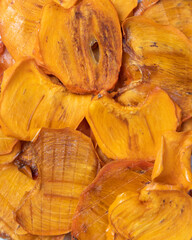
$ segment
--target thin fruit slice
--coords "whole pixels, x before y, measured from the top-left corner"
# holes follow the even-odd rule
[[[175,1],[169,0],[160,0],[159,2],[152,7],[146,10],[143,15],[144,16],[148,18],[152,19],[156,22],[165,25],[172,25],[177,28],[181,31],[191,40],[192,40],[192,2],[188,0],[173,0]]]
[[[141,15],[149,8],[150,10],[150,7],[156,4],[158,4],[156,3],[160,0],[143,0],[139,1],[138,7],[135,9],[134,14],[136,16]]]
[[[39,59],[41,63],[49,72],[58,77],[61,81],[71,92],[80,93],[96,93],[103,89],[109,90],[109,89],[113,88],[118,79],[118,76],[121,64],[122,46],[122,42],[121,31],[118,17],[115,8],[109,0],[83,0],[70,9],[65,9],[55,3],[48,4],[44,7],[39,34],[39,55],[37,52],[37,56],[41,55],[43,59]],[[55,31],[55,26],[57,26],[57,31]]]
[[[80,132],[66,128],[61,130],[42,129],[36,142],[32,144],[32,149],[34,153],[33,157],[38,167],[39,173],[39,178],[37,179],[40,183],[39,188],[34,190],[23,203],[16,213],[16,221],[28,232],[35,235],[57,235],[66,233],[71,231],[72,218],[76,208],[81,192],[90,184],[97,174],[98,166],[98,161],[94,151],[94,149],[90,139]]]
[[[156,23],[152,20],[144,17],[133,17],[126,20],[123,25],[124,37],[124,51],[127,56],[124,60],[127,67],[134,63],[142,72],[142,82],[149,82],[160,87],[169,93],[169,94],[173,99],[183,110],[183,120],[192,117],[192,70],[191,66],[192,60],[192,44],[186,36],[177,29],[172,26],[164,26]]]
[[[136,0],[131,0],[127,1],[121,0],[112,0],[112,2],[114,5],[116,9],[119,16],[120,21],[124,21],[129,15],[133,10],[133,9],[137,7],[138,1]]]
[[[5,44],[8,50],[16,61],[22,57],[27,56],[33,56],[33,51],[36,41],[38,29],[39,24],[41,16],[42,8],[47,2],[50,2],[50,0],[26,0],[28,1],[20,0],[14,0],[16,1],[8,0],[0,0],[0,32],[2,36],[3,41]]]
[[[83,192],[80,198],[78,206],[75,214],[73,218],[72,234],[76,239],[81,240],[98,240],[96,239],[105,240],[105,231],[108,225],[107,215],[109,207],[115,199],[117,195],[125,191],[138,191],[142,188],[149,183],[151,176],[151,172],[152,164],[145,162],[132,162],[123,160],[121,161],[112,162],[104,166],[97,176],[93,183]]]
[[[55,83],[46,75],[40,70],[32,59],[25,59],[17,63],[6,71],[3,78],[1,98],[0,101],[0,109],[1,125],[3,130],[7,135],[15,137],[19,139],[28,141],[33,139],[42,127],[55,128],[60,128],[69,127],[76,129],[81,121],[82,121],[87,111],[91,99],[91,95],[80,96],[82,95],[77,95],[66,92],[63,86]]]
[[[36,182],[27,177],[19,171],[18,170],[16,166],[9,164],[11,165],[8,165],[0,166],[0,221],[3,221],[4,225],[6,225],[8,230],[10,227],[10,231],[16,231],[19,225],[18,224],[15,220],[14,218],[13,211],[19,206],[21,199],[25,199],[25,195],[35,187]],[[4,227],[0,226],[6,231],[7,231]],[[9,232],[6,233],[9,234]]]
[[[192,230],[191,228],[192,220],[191,216],[192,212],[192,198],[185,193],[178,191],[146,191],[141,194],[134,192],[129,192],[119,195],[113,204],[109,207],[109,223],[114,227],[115,231],[126,239],[144,240],[148,239],[153,240],[160,240],[164,239],[169,240],[179,240],[183,239],[190,240],[192,235]]]
[[[192,132],[168,132],[162,136],[161,142],[161,146],[158,152],[153,171],[152,177],[153,181],[162,184],[177,185],[181,188],[184,188],[188,190],[192,189],[192,184],[191,161],[192,139]]]
[[[93,99],[89,107],[87,117],[86,117],[89,124],[98,144],[102,151],[108,158],[115,159],[144,160],[143,159],[151,161],[155,160],[156,155],[161,140],[161,136],[165,131],[172,130],[176,130],[180,123],[180,111],[165,92],[159,88],[155,88],[144,102],[136,107],[123,106],[111,99],[109,95],[100,94]]]

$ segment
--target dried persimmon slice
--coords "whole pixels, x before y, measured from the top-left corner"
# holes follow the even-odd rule
[[[21,57],[28,56],[33,56],[33,51],[36,41],[39,23],[41,17],[42,7],[51,0],[26,0],[28,1],[18,0],[14,1],[10,0],[0,0],[0,32],[2,36],[3,41],[5,44],[8,50],[11,54],[15,60],[19,60]]]
[[[42,129],[36,142],[32,143],[31,147],[34,151],[34,160],[38,167],[39,175],[37,179],[40,185],[28,196],[27,200],[23,202],[20,208],[16,212],[16,221],[28,232],[35,235],[57,235],[67,233],[71,231],[72,218],[79,200],[81,192],[90,184],[97,174],[98,166],[98,160],[91,141],[88,137],[78,131],[72,130],[67,128],[58,130],[48,129]]]
[[[135,9],[134,14],[134,15],[139,16],[137,15],[142,15],[146,10],[159,2],[159,0],[143,0],[139,1],[138,7]]]
[[[151,176],[152,164],[145,162],[134,162],[123,160],[119,161],[112,162],[104,166],[99,173],[91,185],[87,187],[80,197],[79,203],[75,214],[73,218],[72,230],[72,234],[76,239],[81,240],[98,240],[96,239],[105,240],[105,232],[108,225],[107,215],[109,207],[115,199],[117,195],[125,191],[138,191],[142,188],[149,183]]]
[[[187,0],[173,0],[175,1],[169,0],[160,0],[159,2],[150,8],[146,10],[142,15],[146,17],[152,19],[156,22],[165,25],[171,25],[177,28],[181,31],[191,40],[192,40],[192,11],[192,2]]]
[[[16,63],[4,73],[0,103],[0,107],[1,125],[4,132],[8,135],[15,137],[19,139],[28,141],[33,139],[42,127],[55,128],[59,129],[60,128],[69,127],[76,129],[81,121],[82,121],[87,111],[91,99],[91,95],[78,95],[67,92],[63,86],[53,82],[51,78],[43,73],[38,67],[33,59],[26,59]]]
[[[108,90],[113,88],[118,79],[118,76],[121,64],[122,52],[122,38],[119,20],[115,8],[109,0],[82,0],[76,5],[69,9],[65,9],[56,3],[50,3],[45,6],[43,11],[38,38],[39,38],[39,53],[37,56],[41,55],[40,63],[51,73],[59,78],[62,83],[72,92],[79,93],[96,93],[103,89]]]
[[[110,206],[109,211],[109,222],[114,228],[116,232],[126,239],[147,240],[145,239],[156,240],[160,240],[164,239],[169,240],[191,239],[192,233],[191,225],[192,223],[191,215],[192,209],[192,198],[187,194],[183,192],[177,191],[145,191],[140,194],[135,192],[127,192],[118,196],[114,203]]]
[[[164,91],[158,88],[155,88],[144,101],[135,107],[121,105],[120,103],[114,101],[109,95],[102,93],[93,99],[89,107],[86,119],[88,122],[99,146],[104,154],[109,158],[114,159],[144,160],[154,161],[161,141],[161,136],[165,131],[176,130],[180,123],[181,114],[179,109]]]
[[[9,234],[16,231],[19,225],[15,220],[13,213],[17,208],[20,204],[21,199],[25,199],[26,194],[32,190],[35,186],[36,182],[26,176],[17,169],[17,167],[11,164],[7,164],[5,165],[1,165],[0,168],[0,207],[0,232],[4,232],[7,234]]]
[[[192,71],[191,65],[192,59],[192,42],[180,31],[172,26],[166,26],[159,24],[148,18],[139,16],[140,17],[133,17],[126,20],[123,25],[124,37],[124,54],[128,56],[124,58],[124,70],[126,65],[128,69],[133,63],[142,71],[142,82],[149,82],[164,89],[181,108],[183,111],[183,120],[192,117],[192,79],[191,81]],[[127,74],[127,81],[129,77]],[[134,78],[134,74],[131,75]],[[137,81],[138,79],[133,79]]]
[[[172,185],[181,189],[187,189],[187,191],[191,189],[192,185],[191,161],[192,137],[192,131],[186,132],[168,132],[163,135],[161,140],[161,144],[156,158],[152,175],[152,180],[157,183],[164,184]]]

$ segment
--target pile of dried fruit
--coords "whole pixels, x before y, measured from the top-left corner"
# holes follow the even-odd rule
[[[0,0],[0,79],[1,83],[0,106],[0,236],[7,239],[20,240],[62,240],[69,232],[73,240],[192,240],[192,175],[190,163],[192,144],[192,1],[182,0],[134,0]]]

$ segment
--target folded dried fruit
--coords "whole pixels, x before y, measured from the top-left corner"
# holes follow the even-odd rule
[[[81,195],[77,209],[73,219],[72,231],[72,235],[79,240],[90,240],[105,239],[105,231],[108,224],[107,216],[109,207],[115,199],[117,195],[125,191],[138,191],[146,185],[150,181],[152,164],[145,162],[132,162],[123,160],[121,161],[113,162],[105,165],[99,173],[94,181]]]
[[[5,231],[4,232],[9,235],[11,231],[12,232],[15,232],[18,228],[19,225],[15,220],[13,213],[17,208],[20,204],[21,199],[25,200],[26,194],[26,193],[30,192],[35,186],[36,182],[30,179],[23,174],[19,171],[18,170],[16,166],[9,164],[11,165],[8,165],[0,166],[0,207],[0,224],[1,232]]]
[[[38,165],[39,176],[37,180],[40,184],[27,198],[16,212],[16,220],[27,232],[36,235],[47,235],[47,236],[63,234],[71,231],[72,218],[76,208],[81,192],[90,184],[97,174],[98,166],[98,162],[90,139],[80,132],[66,128],[61,130],[42,129],[36,142],[31,144],[31,150],[33,153],[33,160]]]
[[[155,163],[152,176],[152,180],[161,184],[167,184],[172,185],[176,187],[177,185],[180,189],[184,188],[188,192],[192,187],[191,159],[192,141],[192,132],[168,132],[162,136],[161,142],[161,146],[159,149]]]
[[[173,0],[175,1],[169,0],[160,0],[159,2],[152,7],[146,10],[143,15],[144,16],[148,18],[152,19],[156,22],[165,25],[171,25],[175,27],[181,31],[191,40],[192,40],[192,14],[191,16],[192,8],[192,2],[187,0]]]
[[[142,72],[142,80],[145,82],[149,82],[158,86],[167,91],[173,99],[183,110],[183,119],[186,119],[192,116],[192,79],[191,81],[192,71],[191,65],[192,59],[192,44],[186,36],[177,29],[171,26],[164,26],[156,23],[152,20],[144,17],[133,17],[126,20],[123,25],[124,37],[124,51],[128,58],[124,57],[124,65],[130,66],[134,63]]]
[[[143,0],[139,1],[138,7],[135,9],[134,14],[135,15],[137,16],[142,14],[144,12],[149,8],[150,10],[150,7],[156,4],[159,0]]]
[[[39,51],[38,56],[41,55],[40,63],[51,73],[58,77],[65,86],[71,91],[77,93],[94,93],[98,92],[102,89],[108,90],[113,88],[118,79],[118,76],[121,64],[122,46],[122,39],[120,26],[118,16],[112,3],[108,0],[102,0],[98,1],[94,0],[83,0],[70,9],[65,9],[55,3],[50,3],[45,6],[43,11],[39,33]],[[55,31],[55,26],[57,26],[57,31]]]
[[[142,160],[144,159],[150,161],[155,160],[156,154],[161,140],[161,136],[165,131],[172,130],[176,130],[180,123],[180,109],[172,101],[164,91],[156,87],[151,93],[146,100],[136,107],[123,106],[113,100],[109,95],[102,93],[93,99],[89,107],[86,118],[92,130],[98,144],[102,151],[108,158],[117,159]]]
[[[2,36],[3,41],[6,46],[8,50],[14,58],[15,60],[19,60],[21,57],[28,56],[33,56],[33,50],[35,46],[37,35],[39,22],[41,17],[42,7],[51,0],[29,0],[25,1],[21,0],[14,1],[10,0],[0,0],[0,32]]]
[[[126,239],[144,240],[148,239],[153,240],[160,240],[164,239],[169,240],[178,240],[185,239],[190,240],[192,236],[192,231],[191,227],[192,221],[191,215],[192,209],[192,198],[185,193],[178,191],[145,191],[141,194],[134,192],[129,192],[119,195],[115,201],[109,209],[109,222],[114,228],[116,232]]]
[[[55,84],[51,79],[40,70],[32,59],[26,59],[16,63],[12,68],[11,66],[4,74],[0,104],[0,111],[1,125],[3,130],[6,134],[22,140],[32,141],[42,127],[57,128],[72,127],[70,128],[76,129],[81,121],[82,121],[87,111],[91,99],[91,95],[77,95],[67,92],[62,85]]]

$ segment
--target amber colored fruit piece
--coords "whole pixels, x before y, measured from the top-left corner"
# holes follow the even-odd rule
[[[108,225],[107,215],[109,207],[115,199],[117,195],[125,191],[138,191],[142,188],[150,181],[152,164],[145,162],[134,162],[122,160],[122,161],[111,162],[103,167],[92,184],[88,186],[81,196],[79,202],[76,212],[73,218],[72,231],[72,235],[79,240],[90,240],[105,239],[105,232]]]
[[[141,0],[138,5],[134,12],[134,14],[135,16],[142,15],[146,10],[159,2],[159,0]]]
[[[6,231],[14,231],[18,228],[18,224],[15,220],[13,213],[14,210],[19,206],[21,199],[25,199],[24,197],[26,193],[27,193],[33,189],[35,185],[35,181],[34,181],[27,177],[19,171],[18,170],[16,166],[12,165],[3,165],[5,166],[0,166],[0,207],[0,223],[1,233],[4,229],[5,233],[9,234],[10,233]]]
[[[161,142],[161,146],[158,152],[153,171],[152,177],[153,181],[163,184],[177,185],[181,188],[185,188],[189,190],[191,189],[192,185],[191,161],[192,139],[192,132],[168,132],[162,136]]]
[[[119,195],[113,204],[109,207],[109,222],[114,228],[116,232],[117,232],[126,239],[144,240],[148,239],[153,240],[160,240],[164,239],[169,240],[179,240],[183,239],[190,240],[192,235],[192,231],[191,227],[192,221],[191,215],[192,209],[192,198],[185,193],[178,191],[145,191],[141,194],[134,192],[129,192]]]
[[[191,64],[192,60],[192,44],[186,36],[177,29],[171,26],[164,26],[156,23],[152,20],[144,17],[133,17],[126,20],[123,26],[124,36],[124,50],[127,55],[126,63],[128,67],[133,61],[142,71],[142,80],[157,85],[169,93],[173,100],[183,109],[183,120],[192,116],[192,78],[191,80],[192,72]]]
[[[160,0],[159,2],[150,8],[145,11],[143,15],[144,16],[148,18],[152,19],[156,22],[165,25],[172,25],[177,28],[181,31],[191,40],[192,40],[192,2],[187,0],[173,0],[175,1],[169,0]]]
[[[122,39],[120,26],[118,16],[114,7],[109,0],[83,0],[70,9],[66,9],[54,3],[47,4],[44,8],[39,33],[39,50],[42,57],[40,60],[41,64],[51,73],[59,78],[66,88],[75,93],[94,93],[98,92],[102,89],[108,90],[113,88],[118,79],[118,76],[121,64],[122,46]],[[57,26],[57,31],[55,31],[55,26]]]
[[[76,208],[81,192],[90,184],[97,174],[98,167],[98,163],[91,140],[83,134],[77,131],[66,128],[61,130],[42,129],[36,142],[31,144],[34,152],[33,158],[38,167],[39,173],[39,178],[36,180],[40,182],[39,188],[35,189],[27,199],[16,212],[16,221],[28,232],[35,235],[57,235],[66,233],[71,231],[72,218]]]
[[[33,56],[33,51],[36,41],[39,24],[41,17],[42,7],[51,0],[26,0],[28,1],[18,0],[14,1],[10,0],[0,0],[0,31],[2,39],[6,46],[8,50],[16,61],[22,57],[27,56]]]
[[[4,73],[0,103],[0,109],[1,125],[4,132],[8,135],[15,137],[19,139],[28,141],[33,139],[42,127],[54,128],[58,128],[70,127],[75,129],[83,119],[87,111],[88,105],[91,99],[91,95],[84,95],[84,96],[72,94],[65,91],[64,87],[51,81],[51,79],[40,70],[32,59],[27,59],[20,62],[18,62]]]
[[[58,4],[59,4],[66,9],[68,9],[74,6],[78,1],[79,0],[52,0],[55,2]]]
[[[124,21],[129,15],[133,10],[136,6],[137,8],[138,1],[136,0],[131,0],[127,1],[121,0],[112,0],[112,2],[116,9],[119,16],[120,21]]]
[[[117,102],[116,102],[107,95],[101,94],[93,99],[88,109],[87,120],[92,130],[98,144],[102,151],[108,158],[117,159],[142,160],[155,160],[156,154],[161,140],[161,136],[165,131],[172,130],[176,130],[180,121],[180,112],[178,108],[164,91],[158,88],[155,88],[143,103],[136,107],[132,107],[121,105]]]

